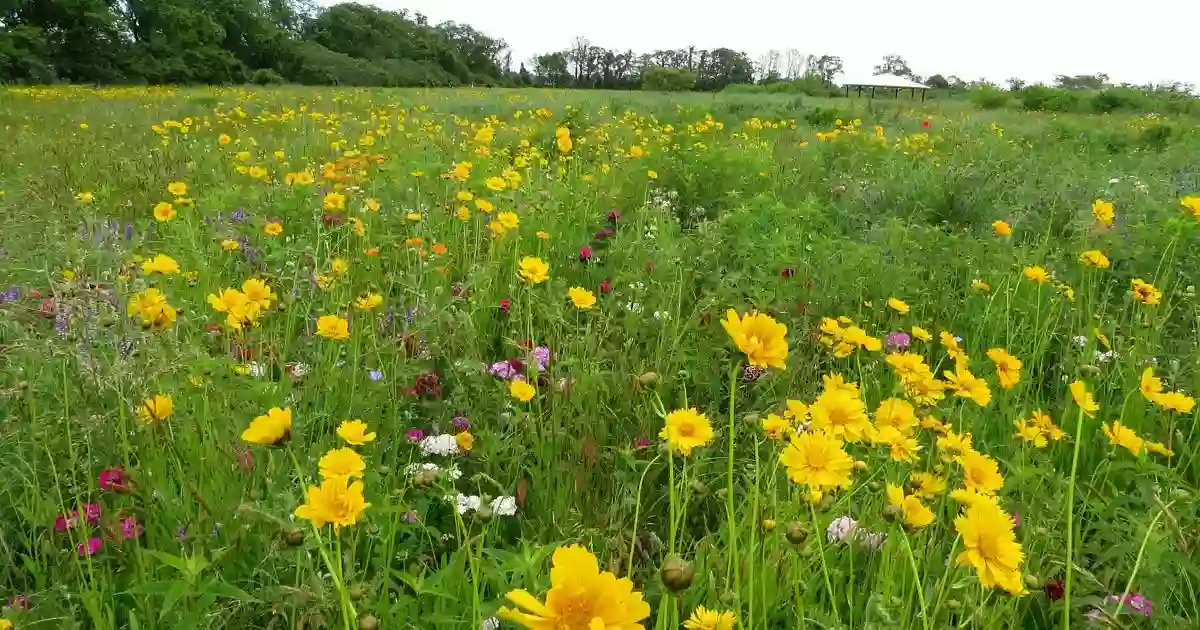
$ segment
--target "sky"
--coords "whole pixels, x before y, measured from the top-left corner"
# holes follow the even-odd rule
[[[468,24],[492,37],[505,39],[513,51],[514,66],[538,53],[566,49],[577,35],[585,37],[595,46],[639,52],[694,46],[701,48],[727,47],[747,52],[755,61],[769,50],[794,48],[805,54],[831,54],[843,57],[846,75],[868,75],[884,54],[899,53],[919,76],[956,75],[965,80],[985,79],[1002,84],[1009,76],[1050,83],[1056,74],[1107,73],[1112,81],[1138,83],[1178,81],[1200,86],[1200,54],[1194,30],[1200,19],[1200,0],[1008,0],[986,3],[957,0],[861,0],[848,4],[752,0],[721,4],[680,0],[609,0],[588,4],[558,0],[372,0],[368,3],[387,9],[407,9],[425,14],[432,23],[449,20]]]

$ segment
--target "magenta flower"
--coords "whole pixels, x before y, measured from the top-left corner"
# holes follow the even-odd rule
[[[413,442],[419,442],[425,438],[425,433],[422,429],[418,428],[413,428],[408,430],[407,435],[406,433],[408,439]]]
[[[98,480],[99,485],[102,490],[113,492],[127,492],[129,488],[124,466],[110,467],[100,472]]]
[[[900,349],[907,349],[912,341],[908,333],[901,331],[897,331],[888,334],[885,339],[885,344],[890,347]]]
[[[81,556],[92,556],[99,552],[103,545],[103,542],[101,538],[93,536],[86,541],[79,544],[76,548],[77,553]]]
[[[521,376],[523,368],[519,361],[501,361],[492,364],[489,369],[490,373],[495,376],[504,380],[513,380]]]
[[[94,525],[98,523],[101,515],[101,506],[98,504],[85,504],[83,514],[85,516],[86,520],[89,525]]]
[[[1133,611],[1145,616],[1152,616],[1152,602],[1146,597],[1140,593],[1133,593],[1124,596],[1124,605]],[[1108,598],[1113,601],[1122,601],[1122,597],[1114,595]]]
[[[541,346],[534,348],[533,353],[539,371],[544,371],[547,369],[550,359],[551,354],[549,348]]]
[[[54,529],[60,532],[72,529],[78,524],[78,512],[76,511],[70,512],[72,513],[59,515],[55,520]]]
[[[124,540],[132,540],[140,537],[144,532],[144,528],[137,518],[132,516],[121,519],[119,523]]]
[[[586,262],[590,261],[593,257],[593,252],[590,246],[582,246],[579,251],[579,260],[582,262]]]
[[[455,430],[460,431],[464,431],[469,430],[471,425],[467,417],[463,416],[457,416],[452,419],[452,425]]]

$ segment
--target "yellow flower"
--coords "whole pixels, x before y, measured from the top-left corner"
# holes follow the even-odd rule
[[[810,413],[809,408],[806,404],[799,400],[794,400],[790,399],[786,401],[786,409],[783,414],[784,418],[788,420],[793,425],[797,426],[808,419]]]
[[[336,433],[340,438],[348,444],[356,446],[360,446],[375,440],[377,436],[375,432],[368,432],[368,427],[366,423],[358,419],[346,420],[339,424]]]
[[[187,195],[189,190],[187,184],[181,181],[176,181],[168,183],[167,187],[167,191],[171,194],[177,197],[183,197]]]
[[[955,558],[958,566],[973,566],[981,583],[985,588],[999,587],[1015,595],[1024,592],[1020,569],[1020,565],[1024,557],[1020,545],[1016,540],[1013,521],[998,505],[984,501],[977,501],[969,504],[964,514],[955,519],[955,528],[963,540],[964,550]]]
[[[932,335],[928,331],[923,328],[914,325],[911,329],[912,336],[917,339],[928,342],[932,340]]]
[[[897,377],[904,383],[924,381],[933,377],[931,369],[925,362],[923,357],[919,354],[904,352],[906,353],[891,353],[886,358],[887,363],[891,365]]]
[[[373,212],[379,212],[381,209],[381,203],[379,199],[371,197],[373,198],[367,198],[364,200],[364,204],[368,211]]]
[[[996,365],[998,379],[1000,387],[1004,389],[1010,389],[1016,385],[1020,379],[1020,374],[1022,367],[1022,362],[1002,348],[993,348],[988,350],[986,354]]]
[[[1023,268],[1023,273],[1026,278],[1044,284],[1049,282],[1050,275],[1042,266],[1031,266]]]
[[[972,280],[972,289],[980,293],[987,293],[991,291],[990,285],[981,279],[976,278]]]
[[[497,191],[503,191],[507,186],[506,180],[501,177],[489,177],[485,183],[490,190]]]
[[[459,449],[464,452],[470,452],[474,448],[475,438],[469,431],[464,431],[455,435],[455,442]]]
[[[1174,457],[1174,452],[1164,444],[1159,442],[1145,442],[1145,448],[1147,452],[1156,454],[1167,457]]]
[[[169,328],[176,322],[177,310],[168,303],[164,294],[156,288],[149,288],[130,299],[127,309],[130,317],[140,317],[142,325],[160,328]]]
[[[945,479],[935,474],[922,472],[913,472],[909,478],[909,483],[914,489],[914,494],[922,498],[931,499],[944,492],[946,488],[946,484]]]
[[[872,439],[876,444],[885,444],[889,446],[889,456],[893,461],[910,462],[915,460],[921,448],[918,441],[914,438],[901,432],[896,426],[884,426],[873,432]]]
[[[1200,222],[1200,196],[1185,196],[1180,199],[1180,202],[1183,207],[1193,214],[1196,219]]]
[[[1018,419],[1014,421],[1017,431],[1015,436],[1026,442],[1033,444],[1037,448],[1044,448],[1048,443],[1048,438],[1044,430],[1035,423],[1028,422],[1023,419]]]
[[[177,215],[173,204],[166,202],[160,202],[154,206],[153,215],[156,220],[160,222],[166,222],[171,220]]]
[[[1080,254],[1079,259],[1082,264],[1101,269],[1105,269],[1109,268],[1111,264],[1109,259],[1099,250],[1089,250]]]
[[[1125,426],[1119,421],[1112,421],[1114,422],[1102,424],[1102,429],[1112,445],[1124,447],[1131,452],[1135,456],[1140,454],[1144,444],[1144,440],[1140,437],[1131,429]]]
[[[931,377],[921,380],[903,381],[905,393],[916,405],[928,407],[937,405],[945,396],[946,383]]]
[[[652,170],[648,170],[647,173],[647,177],[650,179],[655,180],[658,178],[658,174],[656,171]]]
[[[693,612],[689,619],[682,624],[686,630],[733,630],[736,624],[737,616],[733,611],[720,612],[708,609],[699,605]]]
[[[218,143],[222,146],[228,145],[231,141],[231,137],[226,134],[221,134],[218,138]]]
[[[362,481],[349,482],[348,476],[325,479],[320,487],[313,486],[308,488],[306,503],[295,510],[295,516],[309,520],[317,527],[322,527],[327,524],[332,524],[336,531],[342,527],[356,524],[364,511],[371,505],[365,502]]]
[[[1099,199],[1095,199],[1092,205],[1092,213],[1099,224],[1107,226],[1112,225],[1115,217],[1113,203]]]
[[[822,377],[823,387],[823,391],[827,393],[840,391],[855,397],[859,397],[859,388],[857,382],[846,382],[843,376],[838,373],[827,374]]]
[[[339,276],[347,273],[349,266],[348,262],[344,259],[339,257],[340,258],[334,258],[331,262],[331,273]]]
[[[507,211],[497,213],[496,220],[507,229],[516,229],[519,225],[519,218],[516,213]]]
[[[423,216],[421,213],[414,212],[410,212],[406,214],[406,219],[410,221],[418,222],[422,220]]]
[[[829,489],[850,487],[851,481],[851,474],[854,464],[853,459],[846,453],[840,440],[823,431],[815,430],[791,436],[789,443],[780,455],[780,461],[787,469],[787,475],[794,482],[808,487],[812,490],[821,491]]]
[[[579,309],[590,309],[594,307],[597,302],[596,298],[593,292],[582,287],[576,286],[568,289],[568,295],[574,306]]]
[[[463,202],[471,201],[474,199],[474,195],[470,191],[461,190],[456,195],[457,200]]]
[[[76,194],[75,197],[77,200],[86,203],[90,203],[94,201],[94,194],[90,191],[84,191]]]
[[[549,238],[549,234],[547,232],[543,231],[538,231],[536,234],[538,238],[542,240],[546,240]]]
[[[896,398],[889,398],[880,402],[875,414],[875,420],[876,428],[894,427],[903,435],[909,435],[916,429],[918,422],[914,409],[910,403],[904,400]]]
[[[1053,441],[1061,441],[1067,436],[1062,429],[1055,425],[1050,415],[1039,410],[1036,410],[1031,413],[1031,423],[1043,432]]]
[[[291,435],[292,421],[292,412],[290,408],[271,407],[266,414],[255,417],[251,422],[249,426],[241,435],[241,439],[249,443],[264,445],[276,445],[287,439]]]
[[[549,265],[537,257],[523,257],[519,264],[519,274],[522,279],[531,284],[539,284],[548,280]]]
[[[487,200],[483,199],[476,199],[475,204],[478,210],[485,213],[491,213],[494,209],[494,204]]]
[[[323,206],[326,211],[341,211],[345,209],[345,203],[346,199],[345,195],[336,191],[331,191],[326,193],[323,199]]]
[[[714,432],[707,417],[693,408],[674,410],[667,414],[665,425],[658,436],[666,441],[670,449],[685,456],[690,456],[693,449],[708,444],[714,438]]]
[[[754,312],[741,317],[733,309],[729,309],[722,325],[730,337],[741,351],[745,353],[750,364],[759,367],[774,367],[786,371],[786,361],[788,354],[787,337],[787,327],[779,323],[770,315]]]
[[[1012,227],[1007,221],[1001,220],[995,220],[992,224],[993,230],[997,235],[1006,237],[1012,235]]]
[[[355,307],[361,310],[370,310],[376,308],[384,301],[381,295],[374,293],[369,293],[355,300]]]
[[[1076,405],[1078,405],[1087,417],[1094,417],[1095,413],[1100,407],[1088,391],[1084,382],[1080,380],[1075,380],[1070,386],[1070,392]]]
[[[887,300],[887,306],[901,315],[906,314],[910,311],[909,305],[903,301],[894,297],[892,297]]]
[[[946,349],[947,354],[950,359],[958,362],[966,358],[966,354],[960,347],[957,338],[952,334],[946,331],[941,331],[939,336],[940,342]]]
[[[860,441],[869,435],[871,428],[864,402],[856,395],[840,390],[822,392],[810,408],[813,429],[827,431],[833,437],[852,442]]]
[[[489,144],[494,139],[494,129],[489,125],[485,125],[478,129],[475,136],[475,142],[482,144]]]
[[[318,318],[317,325],[317,334],[323,337],[336,340],[344,340],[349,338],[349,321],[337,315],[323,315]]]
[[[949,389],[953,390],[956,396],[968,398],[975,402],[979,407],[985,407],[990,404],[991,392],[986,381],[972,374],[963,362],[957,362],[955,372],[944,371],[943,375],[947,382]]]
[[[556,144],[559,152],[564,154],[568,153],[572,150],[573,144],[569,130],[565,127],[558,127],[556,130]]]
[[[536,395],[536,389],[525,380],[510,380],[509,392],[512,397],[522,402],[528,402]]]
[[[281,222],[277,221],[271,221],[266,223],[263,230],[264,234],[268,236],[277,236],[283,232],[283,226]]]
[[[1182,413],[1190,413],[1195,407],[1196,403],[1195,399],[1181,392],[1171,392],[1158,395],[1153,401],[1166,410]]]
[[[220,244],[222,250],[227,252],[236,250],[240,249],[240,245],[237,241],[230,239],[223,239]]]
[[[150,275],[156,273],[160,273],[166,275],[174,275],[180,273],[180,266],[175,260],[168,256],[163,254],[159,254],[150,259],[142,263],[142,274]]]
[[[1131,282],[1131,293],[1134,299],[1138,301],[1152,306],[1160,303],[1162,295],[1161,291],[1151,284],[1147,283],[1140,279],[1133,279]]]
[[[259,313],[268,309],[277,298],[268,284],[260,279],[251,278],[244,281],[242,285],[242,292],[246,298],[248,310],[248,314],[251,319],[256,319]]]
[[[780,416],[772,413],[767,415],[761,422],[761,427],[770,440],[779,440],[784,434],[792,428],[792,424]]]
[[[166,419],[173,413],[173,399],[168,395],[163,395],[155,395],[143,401],[136,411],[137,416],[143,423],[150,424]]]
[[[1154,371],[1153,367],[1147,366],[1144,370],[1140,379],[1139,388],[1144,397],[1148,400],[1154,402],[1157,396],[1165,390],[1161,379],[1154,376]]]
[[[998,463],[988,456],[973,450],[970,450],[957,457],[955,461],[963,468],[963,481],[966,489],[984,494],[996,494],[1002,487],[1004,483],[1003,476],[999,473]]]
[[[365,462],[359,454],[350,448],[341,448],[328,451],[318,462],[319,471],[323,479],[362,477],[365,470]]]
[[[901,487],[888,484],[886,490],[889,504],[899,509],[899,513],[905,525],[912,529],[918,529],[932,524],[934,520],[934,514],[928,507],[924,506],[916,495],[906,495]]]
[[[505,597],[519,608],[501,607],[497,613],[500,618],[517,623],[531,630],[574,629],[639,630],[643,627],[640,622],[650,616],[650,608],[628,578],[618,578],[612,573],[600,571],[597,558],[582,546],[557,547],[553,555],[550,576],[551,586],[544,604],[524,589],[510,590]]]

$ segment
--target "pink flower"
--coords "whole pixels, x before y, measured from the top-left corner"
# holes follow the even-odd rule
[[[100,472],[98,480],[99,485],[102,490],[113,492],[125,492],[129,490],[128,481],[125,474],[125,466],[119,466],[106,469]]]
[[[593,258],[593,252],[590,246],[582,246],[579,251],[579,258],[581,262],[587,262]]]
[[[79,544],[76,548],[77,553],[82,556],[91,556],[99,552],[103,545],[102,539],[98,537],[91,537],[86,541]]]
[[[612,284],[610,280],[606,279],[599,285],[599,292],[602,294],[609,294],[612,290]]]
[[[415,442],[419,442],[424,439],[425,433],[422,429],[418,428],[413,428],[407,431],[407,437],[410,441]]]
[[[144,528],[135,516],[121,519],[120,526],[124,540],[132,540],[140,537],[144,533]]]
[[[101,514],[101,506],[98,504],[85,504],[83,514],[85,516],[86,520],[89,525],[94,525],[99,522]]]
[[[78,523],[78,512],[76,511],[70,512],[72,513],[59,515],[55,520],[54,529],[59,532],[74,528]]]

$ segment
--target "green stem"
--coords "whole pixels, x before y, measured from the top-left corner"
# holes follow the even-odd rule
[[[1067,500],[1067,543],[1062,623],[1063,630],[1070,630],[1071,590],[1073,580],[1074,546],[1074,497],[1079,458],[1083,438],[1082,433],[1084,412],[1081,407],[1078,412],[1074,440],[1075,438]]]
[[[904,541],[904,545],[906,553],[913,576],[917,590],[919,602],[921,607],[921,616],[922,624],[925,630],[929,630],[930,626],[923,584],[910,543],[906,532],[901,532],[901,536]]]
[[[1150,536],[1153,531],[1156,524],[1166,511],[1174,502],[1169,503],[1160,510],[1152,520],[1142,541],[1136,558],[1134,567],[1128,579],[1122,595],[1120,599],[1116,610],[1113,615],[1114,619],[1119,616],[1123,608],[1133,583],[1140,569],[1146,547]]]
[[[735,364],[730,376],[729,421],[729,429],[727,468],[727,487],[726,500],[729,546],[729,563],[727,571],[732,578],[733,591],[740,595],[740,583],[737,567],[738,560],[737,541],[737,527],[734,503],[734,465],[736,438],[736,428],[735,411],[737,380],[738,373],[742,370],[740,364]]]
[[[821,539],[822,532],[818,525],[814,504],[809,500],[809,508],[812,526],[813,530],[812,534],[815,538],[817,543],[822,572],[831,607],[833,608],[834,617],[837,625],[841,625],[840,615],[836,601]]]

